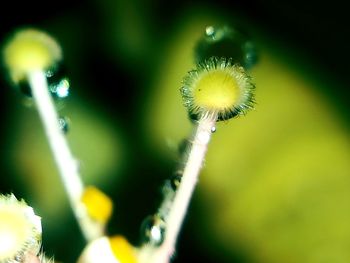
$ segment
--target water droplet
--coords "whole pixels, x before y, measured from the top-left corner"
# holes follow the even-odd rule
[[[182,177],[182,172],[181,174],[177,174],[173,175],[170,179],[170,183],[171,187],[174,191],[176,191],[180,185]]]
[[[23,253],[19,254],[18,253],[15,257],[15,262],[22,262],[23,260]]]
[[[226,26],[217,27],[209,26],[205,28],[205,33],[200,40],[199,40],[195,49],[195,59],[197,63],[203,62],[213,56],[219,57],[232,58],[233,63],[239,63],[244,67],[248,69],[255,65],[257,61],[257,52],[254,44],[247,35],[233,28]]]
[[[49,86],[51,92],[55,97],[60,98],[64,98],[68,96],[69,95],[69,91],[70,85],[69,80],[66,78],[62,78],[58,83],[54,83]]]
[[[212,26],[207,26],[205,32],[206,30],[206,35],[210,37],[214,35],[215,31],[214,27]]]
[[[48,87],[51,94],[56,98],[62,98],[60,99],[67,97],[69,94],[70,83],[68,78],[64,76],[66,75],[66,73],[64,68],[62,64],[58,64],[53,67],[48,69],[45,71],[45,75],[47,79]],[[25,78],[16,83],[17,84],[12,83],[12,85],[14,85],[19,88],[20,92],[27,97],[32,98],[32,91],[27,78]]]
[[[56,71],[56,66],[55,68],[51,68],[46,71],[45,74],[47,78],[49,78],[53,77]]]
[[[159,215],[155,214],[156,215],[151,215],[147,217],[146,217],[141,226],[141,233],[142,241],[143,243],[147,243],[156,246],[160,246],[164,240],[165,228],[165,223],[164,221]]]
[[[58,120],[60,129],[66,134],[68,132],[69,128],[69,119],[66,117],[60,117]]]
[[[66,98],[69,94],[70,83],[68,78],[66,76],[66,71],[62,63],[57,65],[54,66],[56,67],[49,68],[45,73],[45,74],[47,78],[49,89],[52,95],[56,98],[61,99]]]
[[[214,133],[216,132],[216,127],[214,126],[211,128],[211,132]]]
[[[255,46],[251,41],[247,41],[243,46],[244,53],[245,55],[244,59],[245,63],[244,63],[246,68],[248,68],[248,69],[252,67],[256,64],[258,60],[258,56],[257,51]]]
[[[182,177],[182,171],[178,171],[168,179],[165,182],[163,188],[163,194],[165,195],[169,194],[169,191],[174,192],[176,192],[178,188],[180,185]]]

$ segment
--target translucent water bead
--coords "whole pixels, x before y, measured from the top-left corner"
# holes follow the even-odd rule
[[[151,215],[147,217],[146,217],[141,226],[141,234],[142,242],[157,246],[161,245],[164,240],[165,228],[165,223],[163,219],[157,214],[153,215]]]
[[[70,121],[69,118],[68,118],[64,116],[60,116],[58,120],[59,126],[63,133],[67,134],[68,133],[70,124],[69,125]]]
[[[59,64],[45,71],[45,74],[47,79],[49,90],[54,99],[64,99],[68,97],[69,96],[70,88],[70,82],[68,78],[66,77],[66,73],[62,64]],[[27,79],[25,78],[19,81],[17,85],[18,85],[21,92],[25,95],[29,97],[32,97],[32,93]]]
[[[254,44],[247,35],[241,32],[236,29],[226,26],[216,27],[212,26],[208,26],[205,30],[204,34],[198,42],[195,48],[195,57],[196,63],[200,63],[213,56],[218,57],[232,58],[233,63],[238,63],[244,67],[245,69],[249,69],[257,63],[258,57],[256,48]]]

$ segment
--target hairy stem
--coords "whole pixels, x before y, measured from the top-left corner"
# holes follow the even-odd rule
[[[84,187],[78,171],[77,161],[73,156],[68,145],[65,135],[61,130],[58,122],[59,118],[55,109],[53,100],[49,92],[46,76],[43,71],[33,71],[28,74],[28,79],[39,115],[43,124],[46,135],[58,169],[71,206],[79,224],[84,236],[88,240],[94,239],[98,236],[102,235],[101,231],[88,216],[83,207],[80,200]]]
[[[210,140],[213,129],[215,129],[215,125],[217,118],[217,113],[207,113],[199,120],[187,161],[185,165],[180,185],[173,199],[169,214],[164,218],[165,224],[165,234],[164,241],[160,247],[151,252],[151,256],[146,262],[161,263],[169,262],[171,257],[174,253],[177,239],[191,199],[195,187],[198,180],[199,173],[202,167],[206,152],[207,152],[207,147]],[[166,196],[164,202],[168,202]]]

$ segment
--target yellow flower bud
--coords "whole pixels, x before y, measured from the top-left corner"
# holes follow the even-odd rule
[[[88,214],[92,219],[104,224],[108,221],[111,216],[113,208],[113,204],[110,198],[105,194],[101,191],[95,187],[91,186],[85,188],[81,198],[82,203],[85,205]]]
[[[34,210],[23,201],[19,201],[12,195],[5,196],[1,195],[0,198],[0,263],[14,262],[22,262],[26,257],[26,255],[37,255],[40,249],[41,243],[41,236],[42,232],[41,225],[41,218],[34,214]]]
[[[245,72],[244,68],[238,65],[233,65],[230,59],[212,57],[202,63],[198,64],[196,69],[189,72],[183,81],[183,86],[181,90],[184,104],[188,109],[191,115],[197,119],[209,112],[214,113],[218,115],[218,120],[225,120],[236,116],[240,114],[244,114],[247,110],[253,108],[254,102],[254,92],[255,87],[250,78]]]
[[[60,47],[56,41],[50,36],[44,32],[34,29],[22,29],[24,30],[17,31],[8,41],[4,47],[3,52],[3,59],[5,65],[9,71],[10,79],[16,84],[26,79],[28,73],[32,71],[38,71],[36,70],[45,71],[54,67],[62,58],[62,52]]]

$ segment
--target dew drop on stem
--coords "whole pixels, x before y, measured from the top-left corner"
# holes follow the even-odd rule
[[[195,48],[195,59],[196,63],[200,63],[214,56],[219,58],[224,57],[228,58],[232,58],[234,63],[238,63],[244,67],[244,68],[249,69],[257,63],[258,57],[257,51],[255,46],[248,36],[248,35],[235,28],[227,26],[207,26],[204,34],[199,40]]]
[[[151,215],[145,218],[141,226],[141,238],[143,243],[145,243],[156,246],[160,246],[164,240],[165,230],[165,223],[163,219],[157,214],[153,215]]]
[[[59,119],[58,120],[60,129],[66,134],[69,130],[69,122],[70,122],[68,118],[66,117],[59,117]]]

